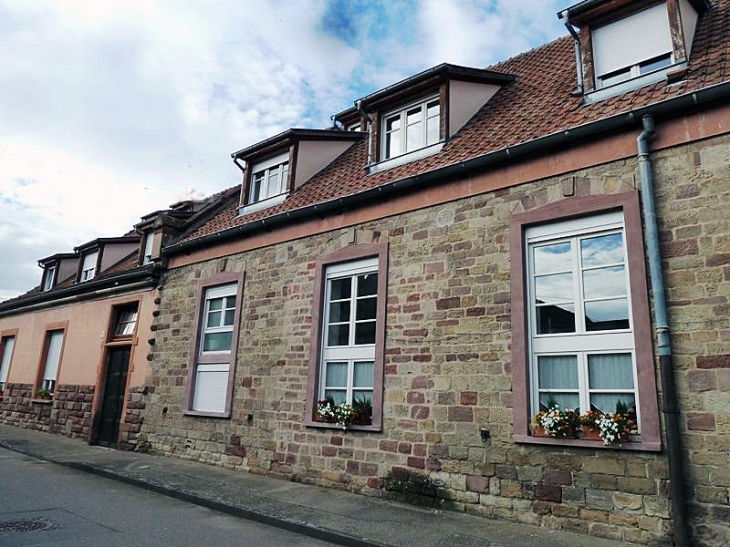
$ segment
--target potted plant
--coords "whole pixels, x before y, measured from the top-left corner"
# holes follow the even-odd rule
[[[351,420],[352,425],[372,425],[372,402],[365,398],[360,399],[356,398],[353,401],[353,407],[354,413]]]
[[[629,433],[637,426],[631,418],[628,413],[624,414],[618,414],[604,413],[596,422],[600,437],[605,445],[613,443],[628,441]]]
[[[47,389],[42,388],[37,390],[35,394],[38,399],[45,400],[51,400],[53,396],[53,393]]]
[[[533,436],[538,436],[560,438],[573,438],[575,434],[576,429],[580,423],[579,418],[579,412],[570,409],[560,410],[556,404],[547,410],[538,412],[533,419],[533,423],[537,426],[533,429]]]
[[[315,421],[319,421],[329,423],[333,423],[338,425],[345,429],[351,424],[355,411],[352,405],[345,403],[336,404],[332,397],[328,397],[323,400],[318,401],[317,408],[315,414]]]
[[[580,422],[583,433],[583,440],[594,440],[599,441],[601,440],[600,431],[598,426],[598,422],[604,415],[602,412],[591,410],[580,416]]]

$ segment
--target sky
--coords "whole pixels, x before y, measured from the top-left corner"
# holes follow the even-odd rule
[[[39,284],[41,273],[37,260],[96,239],[124,234],[145,214],[190,197],[202,197],[240,183],[240,174],[229,154],[292,127],[323,128],[331,124],[330,116],[351,106],[356,99],[444,61],[481,68],[566,34],[555,13],[571,2],[548,0],[247,0],[243,1],[89,0],[0,0],[0,256],[4,257],[0,275],[0,300],[18,295]]]

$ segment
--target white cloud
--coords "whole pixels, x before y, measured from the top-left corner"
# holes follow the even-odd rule
[[[0,250],[7,259],[0,275],[0,299],[17,294],[39,282],[38,258],[64,251],[96,237],[124,233],[144,213],[168,205],[192,190],[209,194],[238,183],[240,174],[230,161],[229,153],[290,127],[325,127],[331,114],[349,106],[358,97],[442,61],[483,66],[526,47],[542,43],[559,31],[553,2],[525,1],[425,0],[421,3],[389,2],[379,3],[312,0],[174,2],[170,0],[64,0],[50,1],[0,0],[0,209]],[[349,20],[353,35],[345,38],[337,26]],[[334,13],[339,24],[325,24]]]

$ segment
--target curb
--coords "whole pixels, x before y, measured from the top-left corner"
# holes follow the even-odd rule
[[[260,523],[345,547],[393,547],[391,545],[346,534],[327,528],[289,519],[244,507],[229,504],[187,492],[176,490],[140,479],[123,475],[84,463],[55,460],[17,447],[0,438],[0,446],[11,451],[61,466],[113,480],[213,510],[222,513]]]

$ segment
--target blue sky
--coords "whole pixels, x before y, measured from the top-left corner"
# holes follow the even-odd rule
[[[96,237],[120,235],[143,215],[186,197],[209,194],[239,183],[239,170],[230,162],[230,153],[290,127],[326,127],[331,115],[352,105],[355,99],[443,61],[483,67],[565,34],[555,14],[566,5],[552,0],[453,0],[392,1],[376,0],[217,1],[129,0],[89,2],[85,0],[0,0],[0,165],[0,250],[5,258],[0,275],[0,300],[24,292],[40,282],[39,258],[65,251]]]

